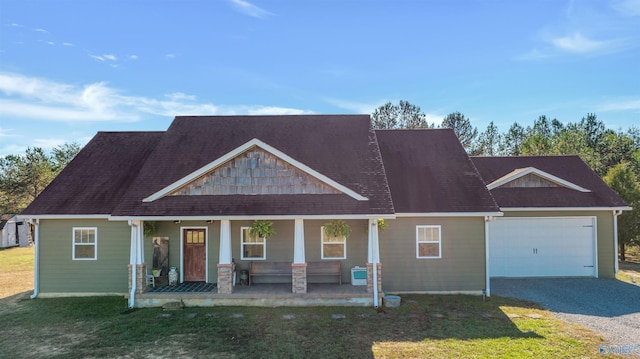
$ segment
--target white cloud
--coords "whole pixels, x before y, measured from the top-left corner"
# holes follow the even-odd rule
[[[109,54],[105,54],[107,55],[103,55],[104,58],[111,61],[117,61],[117,57],[115,55]]]
[[[35,28],[37,29],[33,29],[33,31],[43,33],[48,33],[48,31],[44,29],[40,28]]]
[[[612,111],[625,111],[640,112],[640,98],[626,98],[608,102],[607,102],[598,106],[597,111],[603,111],[601,112]]]
[[[261,8],[246,1],[240,0],[231,0],[231,4],[240,12],[248,16],[259,18],[265,18],[274,14]]]
[[[162,99],[123,95],[117,90],[108,86],[105,82],[92,83],[84,86],[71,85],[13,73],[0,73],[0,117],[9,117],[19,119],[35,119],[47,121],[76,122],[119,121],[137,121],[148,115],[157,115],[171,117],[178,115],[262,114],[299,114],[308,112],[300,109],[272,106],[255,106],[251,105],[231,106],[220,106],[204,102],[197,102],[195,96],[178,92],[165,95]]]
[[[138,56],[136,55],[129,55],[129,59],[133,60],[137,60],[138,58]]]
[[[515,57],[518,60],[539,60],[546,59],[552,57],[549,53],[545,53],[539,50],[534,48],[534,49],[525,54],[520,55]]]
[[[165,58],[169,59],[173,59],[177,56],[175,54],[169,53],[165,55]]]
[[[55,42],[52,41],[48,41],[47,44],[52,45],[52,46],[55,45]]]
[[[631,17],[636,16],[640,16],[640,0],[620,0],[611,3],[612,7],[616,10],[622,15]]]
[[[73,43],[68,42],[64,42],[63,45],[64,46],[74,46]]]
[[[558,49],[570,52],[582,53],[586,53],[600,51],[609,47],[612,45],[612,41],[598,41],[589,39],[578,33],[571,34],[573,35],[551,39],[551,43]]]
[[[90,57],[98,61],[102,62],[113,61],[117,61],[117,57],[115,55],[109,54],[101,55],[97,55],[89,54]]]
[[[12,132],[14,131],[10,129],[5,129],[0,127],[0,138],[5,137],[17,137],[17,135],[9,133]]]

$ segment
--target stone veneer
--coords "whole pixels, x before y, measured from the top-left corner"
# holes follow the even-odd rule
[[[369,293],[373,293],[373,265],[372,263],[368,263],[366,264],[367,272],[367,292]],[[377,263],[377,274],[378,288],[378,292],[381,293],[382,291],[382,273],[381,266],[382,268],[382,263]]]
[[[233,293],[233,264],[217,264],[218,272],[218,293],[223,294],[228,294]]]
[[[292,293],[307,293],[307,279],[306,274],[307,264],[303,263],[299,264],[293,263],[292,266]]]
[[[137,264],[136,267],[137,271],[136,272],[136,293],[142,293],[147,291],[146,280],[146,264]],[[128,266],[128,288],[130,293],[132,286],[132,266],[130,263]]]

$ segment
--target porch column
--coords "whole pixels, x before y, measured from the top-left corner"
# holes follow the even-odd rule
[[[218,279],[217,283],[218,289],[218,293],[233,293],[233,270],[231,244],[231,235],[230,220],[223,219],[220,223],[220,237],[219,260],[217,267],[218,271]]]
[[[140,221],[130,220],[129,224],[131,228],[131,233],[130,262],[128,266],[129,278],[129,306],[133,307],[135,303],[135,299],[134,298],[135,294],[143,293],[146,289],[146,266],[143,262],[142,243],[142,222]]]
[[[307,266],[305,257],[304,236],[304,223],[303,219],[295,219],[294,230],[294,260],[292,266],[292,293],[307,293],[307,283],[306,270]]]
[[[378,294],[382,289],[382,278],[381,265],[379,255],[378,227],[377,223],[377,219],[369,219],[368,253],[367,274],[367,292],[374,294],[374,305],[377,306],[378,302]],[[375,282],[378,285],[374,285]],[[376,269],[374,273],[374,268]]]

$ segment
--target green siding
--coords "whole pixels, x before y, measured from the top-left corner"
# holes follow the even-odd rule
[[[104,220],[40,220],[40,293],[125,293],[128,289],[128,267],[130,252],[130,226],[125,222],[119,222]],[[73,227],[97,227],[97,260],[72,260],[72,235]]]
[[[485,230],[483,217],[413,217],[387,220],[387,230],[380,234],[380,251],[382,267],[383,291],[388,292],[433,292],[480,291],[485,288]],[[416,258],[416,225],[440,225],[442,240],[442,258]]]
[[[593,216],[597,216],[597,247],[598,269],[598,276],[602,278],[615,278],[615,263],[614,240],[613,217],[612,211],[521,211],[510,212],[506,211],[503,217],[570,217]]]

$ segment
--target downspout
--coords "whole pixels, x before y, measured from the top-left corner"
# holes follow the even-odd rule
[[[617,218],[621,213],[622,215],[622,210],[614,210],[613,213],[614,235],[614,275],[617,275],[619,270],[618,247],[618,225]]]
[[[130,254],[131,276],[131,288],[129,296],[129,308],[134,308],[135,304],[135,295],[137,284],[137,248],[138,244],[137,235],[138,231],[137,230],[138,225],[133,221],[129,219],[128,223],[131,227],[131,243]]]
[[[483,293],[484,296],[489,297],[491,292],[490,289],[490,262],[489,257],[490,259],[489,236],[489,222],[493,220],[493,216],[485,216],[485,274],[485,289]]]
[[[39,293],[39,273],[40,249],[39,226],[39,219],[29,219],[29,223],[33,224],[35,228],[34,233],[35,252],[34,259],[34,291],[30,298],[35,299]]]
[[[370,237],[371,259],[372,266],[373,286],[373,295],[374,307],[379,308],[378,287],[377,265],[379,261],[378,229],[377,224],[377,219],[369,219],[370,226],[369,231]]]

